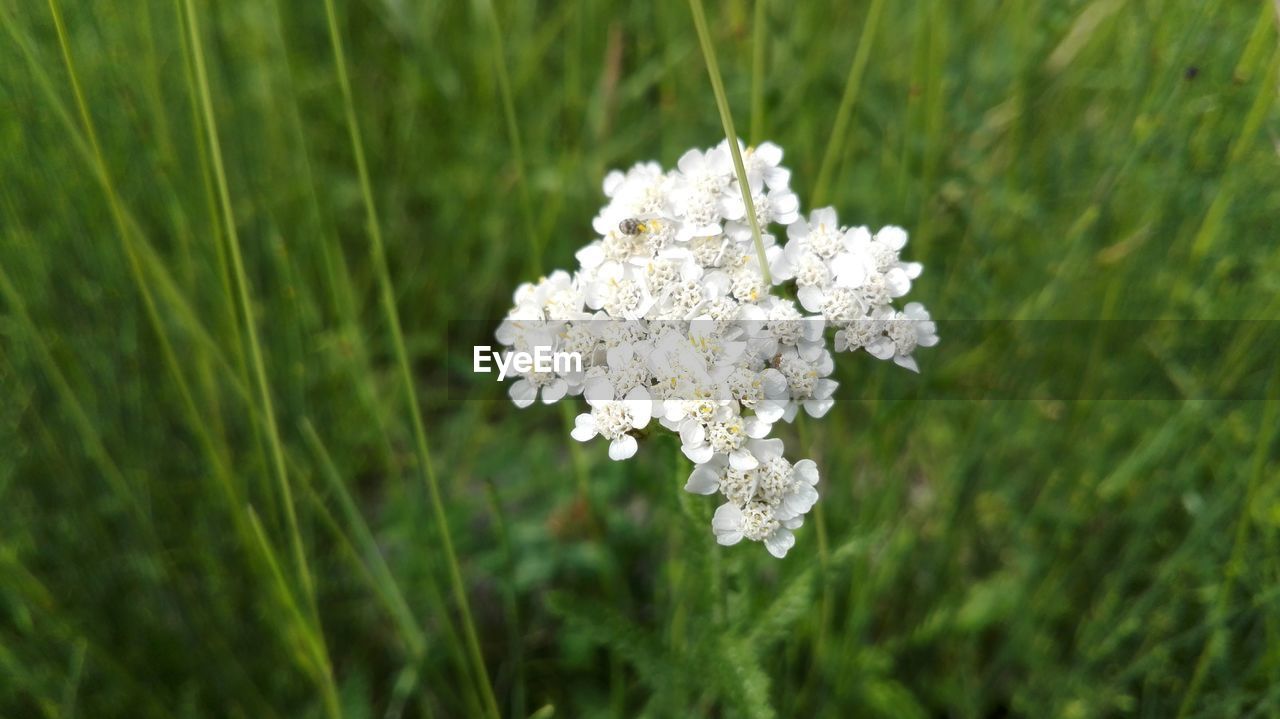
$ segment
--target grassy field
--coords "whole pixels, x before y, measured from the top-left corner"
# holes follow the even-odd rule
[[[706,525],[714,504],[679,491],[690,468],[670,436],[647,444],[633,462],[610,463],[602,443],[572,443],[569,408],[450,399],[469,382],[470,342],[487,342],[517,283],[572,264],[590,232],[606,170],[714,144],[724,136],[688,6],[677,0],[649,3],[396,0],[0,0],[0,717],[569,716],[1280,717],[1280,389],[1277,332],[1261,319],[1280,317],[1280,45],[1273,3],[1236,1],[711,2],[706,10],[738,131],[782,144],[805,209],[833,203],[847,221],[908,227],[907,257],[927,266],[913,293],[938,317],[942,344],[920,355],[920,378],[855,354],[839,357],[840,402],[823,422],[799,422],[784,436],[823,468],[822,501],[783,562],[754,546],[717,547]],[[1028,346],[1040,363],[974,333],[1044,325],[1045,320],[1169,320],[1164,333],[1092,345],[1091,322],[1067,323]],[[1057,350],[1092,348],[1077,392],[1034,392]],[[1152,381],[1162,389],[1125,395],[1126,382]],[[1026,391],[979,392],[994,377]]]

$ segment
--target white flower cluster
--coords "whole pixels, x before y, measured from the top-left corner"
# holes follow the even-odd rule
[[[770,553],[782,558],[794,543],[793,533],[817,500],[818,469],[811,459],[792,462],[784,458],[782,439],[768,438],[776,421],[791,422],[801,410],[818,419],[831,408],[836,385],[827,327],[836,352],[865,349],[870,355],[918,371],[912,352],[938,342],[933,321],[918,302],[895,310],[892,301],[905,295],[923,268],[898,258],[908,236],[902,228],[843,227],[830,207],[803,216],[779,147],[770,143],[741,150],[773,285],[793,284],[797,302],[773,291],[764,273],[727,142],[707,151],[690,150],[669,173],[653,162],[607,175],[603,189],[609,201],[592,223],[599,237],[576,253],[580,266],[572,275],[561,270],[515,291],[514,305],[496,335],[512,352],[544,347],[581,356],[581,367],[521,373],[509,389],[519,407],[582,395],[589,409],[577,417],[571,436],[580,441],[603,436],[615,461],[635,455],[640,434],[652,421],[679,434],[684,454],[696,465],[684,488],[693,493],[724,496],[711,524],[718,541],[727,546],[745,539],[763,542]],[[772,225],[786,225],[788,241],[780,247],[768,231]]]

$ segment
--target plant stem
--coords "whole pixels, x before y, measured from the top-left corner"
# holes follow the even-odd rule
[[[862,31],[855,56],[847,77],[844,90],[818,176],[812,198],[814,207],[821,206],[826,196],[826,191],[837,160],[840,155],[850,115],[859,90],[884,4],[884,0],[872,0]]]
[[[220,145],[209,83],[204,61],[204,54],[197,13],[192,0],[185,0],[188,26],[205,124],[223,216],[228,248],[238,292],[237,299],[250,345],[250,354],[276,476],[279,484],[295,560],[305,593],[314,607],[314,592],[312,579],[307,564],[292,497],[292,493],[285,463],[282,443],[276,422],[274,408],[255,322],[252,301],[249,295],[248,278],[244,266]]]
[[[746,173],[723,84],[711,41],[701,0],[688,0],[698,35],[701,48],[732,157],[743,200],[750,225],[762,275],[767,284],[773,284],[765,252],[760,229],[751,195],[751,187]]]
[[[330,37],[351,142],[367,216],[371,258],[380,288],[381,303],[390,331],[403,390],[411,418],[421,477],[427,488],[434,517],[440,535],[455,601],[461,614],[465,639],[486,713],[496,719],[500,714],[480,648],[460,568],[448,524],[438,480],[431,460],[427,438],[415,389],[388,266],[365,156],[333,0],[324,0]]]
[[[484,0],[483,5],[488,16],[492,37],[491,47],[511,152],[516,171],[517,189],[522,219],[530,250],[530,271],[534,278],[542,274],[542,244],[535,228],[531,201],[525,174],[523,150],[515,109],[509,74],[506,64],[503,37],[496,10],[490,0]]]

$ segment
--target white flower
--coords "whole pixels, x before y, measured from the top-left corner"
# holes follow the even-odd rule
[[[756,222],[762,233],[767,226],[773,223],[789,225],[800,219],[799,210],[799,197],[786,186],[766,189],[762,184],[763,180],[752,177],[750,181],[752,197],[752,204],[756,214]],[[753,237],[752,229],[741,194],[740,186],[734,181],[731,194],[724,200],[725,218],[732,221],[725,232],[740,241],[751,241]]]
[[[540,391],[543,404],[551,404],[564,397],[569,389],[569,383],[563,378],[559,377],[552,373],[536,372],[528,372],[512,383],[509,389],[509,395],[517,407],[523,408],[533,404]]]
[[[686,491],[710,496],[718,491],[729,501],[718,509],[713,520],[713,531],[721,544],[732,545],[744,538],[765,543],[770,552],[781,558],[795,542],[790,530],[800,527],[804,517],[818,499],[816,488],[818,477],[816,465],[812,460],[805,459],[793,465],[782,456],[782,441],[774,440],[752,441],[751,447],[760,464],[749,470],[737,469],[720,457],[695,467],[685,486]]]
[[[707,303],[711,290],[706,284],[699,280],[677,280],[669,284],[658,301],[655,310],[657,319],[672,320],[688,320],[698,315]]]
[[[766,424],[770,425],[785,417],[791,404],[790,387],[785,375],[776,368],[770,367],[759,374],[760,382],[763,393],[763,398],[757,400],[753,407],[757,419]]]
[[[753,501],[741,507],[731,502],[719,506],[713,516],[712,525],[718,544],[729,546],[737,543],[744,538],[763,542],[771,555],[782,559],[796,542],[792,531],[803,523],[800,518],[784,521],[778,519],[770,505],[760,501]]]
[[[886,321],[886,333],[892,347],[891,357],[895,363],[918,374],[919,368],[911,353],[918,347],[930,347],[936,345],[939,339],[936,333],[936,326],[926,309],[919,303],[912,302],[906,305],[903,312],[897,313],[893,318]]]
[[[584,316],[583,309],[584,300],[581,291],[572,277],[566,272],[557,270],[548,277],[541,278],[538,283],[525,283],[518,287],[514,295],[515,306],[508,314],[508,319],[521,320],[567,320],[578,319]]]
[[[764,437],[770,427],[755,417],[744,418],[735,415],[705,423],[689,416],[680,423],[679,430],[683,453],[697,465],[707,462],[717,455],[727,456],[729,465],[738,470],[749,470],[757,466],[758,462],[747,443],[749,438]]]
[[[730,154],[727,147],[721,146],[704,153],[696,149],[686,152],[678,162],[678,172],[675,178],[672,198],[676,216],[683,224],[677,237],[685,240],[695,237],[714,235],[722,233],[721,219],[725,216],[725,203],[734,171]]]
[[[726,456],[711,457],[707,462],[696,464],[685,485],[684,489],[692,493],[703,495],[711,495],[721,488],[722,478],[728,465]],[[743,501],[754,495],[754,486],[751,486]],[[745,479],[745,473],[741,473]]]
[[[635,455],[638,445],[636,439],[630,432],[645,427],[649,422],[654,405],[647,391],[640,387],[633,389],[621,400],[615,400],[612,385],[607,381],[593,380],[587,387],[584,393],[591,408],[590,412],[578,415],[571,433],[574,439],[585,442],[598,434],[610,441],[609,455],[612,460],[623,460]]]
[[[784,151],[777,145],[771,142],[765,142],[756,147],[745,147],[742,151],[742,156],[745,168],[749,177],[760,177],[769,189],[783,189],[788,188],[791,174],[789,170],[780,166]],[[727,141],[721,144],[727,148]]]
[[[597,356],[603,350],[600,338],[595,331],[599,323],[588,321],[568,324],[560,333],[559,338],[560,347],[563,351],[576,354],[581,358],[584,369],[594,366],[602,359]],[[572,385],[577,384],[580,393],[582,380],[581,374],[564,376]]]
[[[864,348],[875,357],[886,360],[891,354],[885,355],[888,346],[883,343],[887,319],[892,318],[894,314],[892,308],[882,307],[874,311],[871,315],[841,323],[841,328],[834,334],[834,347],[837,352],[852,351]]]
[[[495,335],[508,352],[550,348],[579,355],[582,366],[516,374],[508,392],[518,407],[583,394],[590,409],[577,417],[571,435],[580,442],[603,435],[613,460],[627,459],[638,451],[637,433],[655,417],[661,427],[679,434],[682,450],[695,464],[684,489],[725,498],[711,523],[718,542],[731,545],[745,539],[762,542],[773,556],[783,557],[796,541],[793,534],[817,500],[818,469],[813,460],[788,461],[780,439],[769,437],[776,421],[792,421],[801,410],[818,419],[832,408],[837,383],[829,377],[835,366],[830,352],[860,350],[918,372],[914,350],[938,343],[935,324],[918,302],[895,310],[894,300],[907,294],[922,268],[899,257],[908,239],[903,229],[890,225],[873,234],[867,227],[842,227],[833,208],[820,208],[803,217],[778,145],[741,146],[746,179],[736,177],[727,141],[712,149],[687,151],[669,173],[652,161],[607,174],[602,187],[608,201],[592,221],[597,237],[575,253],[579,268],[520,285]],[[773,294],[761,265],[769,267],[774,284],[791,283],[796,301]],[[763,251],[758,253],[741,183],[750,194]],[[778,245],[775,225],[786,226],[787,242]]]
[[[652,375],[648,361],[649,350],[647,342],[626,343],[611,347],[606,352],[606,362],[609,369],[608,376],[616,394],[626,395],[636,388],[647,389],[651,385]]]
[[[816,487],[819,479],[816,463],[809,459],[803,459],[793,465],[782,456],[783,448],[781,440],[774,439],[754,443],[752,449],[760,464],[754,471],[756,499],[771,505],[778,520],[790,520],[801,517],[810,511],[818,499]]]
[[[778,384],[785,390],[785,379],[771,367],[764,372],[757,371],[746,365],[739,364],[734,366],[725,381],[728,395],[745,409],[753,409],[767,399],[766,383],[772,381],[776,394]]]
[[[796,243],[798,247],[823,259],[830,260],[845,248],[845,232],[839,225],[834,208],[827,207],[813,210],[808,219],[799,218],[787,227],[789,243]]]
[[[907,241],[907,233],[897,226],[889,226],[882,229],[873,236],[865,227],[855,228],[848,233],[847,250],[834,259],[833,268],[837,285],[856,289],[869,283],[880,283],[889,297],[895,298],[903,296],[910,290],[912,280],[921,275],[922,267],[919,263],[902,263],[898,254]]]
[[[870,236],[865,227],[850,229],[846,234],[846,246],[832,260],[832,268],[835,284],[840,287],[853,288],[861,286],[874,274],[880,272],[875,259],[870,250]]]
[[[908,239],[906,231],[896,226],[887,226],[880,229],[868,244],[869,252],[875,260],[877,270],[883,273],[887,273],[894,268],[901,269],[908,279],[917,279],[922,272],[923,266],[918,262],[905,263],[900,260],[899,253],[906,244]]]
[[[815,359],[807,359],[794,349],[787,349],[782,352],[778,364],[778,369],[785,378],[792,398],[787,407],[783,418],[789,422],[793,420],[799,407],[803,407],[807,414],[815,418],[822,418],[834,403],[833,395],[838,383],[826,377],[834,370],[833,357],[823,348]]]
[[[603,188],[606,196],[612,198],[611,202],[602,209],[593,222],[596,232],[602,235],[618,230],[622,220],[637,217],[657,217],[671,214],[670,195],[671,179],[656,162],[636,164],[624,174],[618,170],[608,173],[605,178]]]
[[[593,310],[604,309],[610,317],[631,320],[642,318],[655,301],[646,284],[644,275],[639,269],[614,262],[607,262],[600,265],[594,279],[585,290],[585,303]]]
[[[773,262],[771,269],[775,282],[794,279],[798,287],[824,287],[831,282],[830,261],[844,249],[845,234],[839,227],[833,208],[821,208],[812,212],[809,219],[799,218],[787,228],[788,240],[781,253]]]

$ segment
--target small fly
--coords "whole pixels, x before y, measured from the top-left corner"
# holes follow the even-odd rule
[[[619,224],[619,230],[623,235],[634,236],[655,231],[658,226],[658,221],[654,219],[629,218],[622,220]]]

